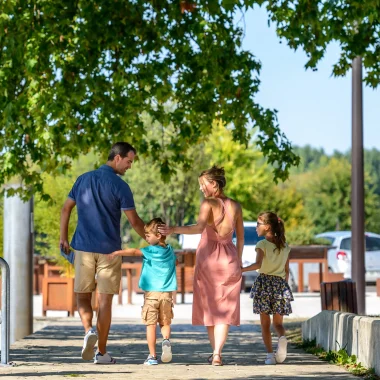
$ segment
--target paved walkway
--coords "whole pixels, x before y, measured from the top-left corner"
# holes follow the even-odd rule
[[[176,320],[173,326],[172,342],[174,355],[172,363],[149,367],[141,365],[147,354],[147,348],[145,340],[145,328],[138,321],[115,319],[110,331],[109,350],[117,360],[117,365],[97,365],[80,360],[80,352],[83,336],[82,326],[77,318],[66,318],[62,319],[51,319],[47,326],[28,337],[11,345],[11,360],[16,363],[16,367],[0,367],[0,379],[61,379],[77,377],[88,379],[123,379],[127,377],[133,379],[200,379],[273,379],[277,380],[288,379],[306,380],[318,378],[327,380],[338,379],[357,379],[342,368],[319,360],[315,357],[290,346],[288,357],[284,364],[273,366],[263,366],[265,353],[261,338],[259,326],[244,322],[241,327],[232,329],[224,351],[225,366],[221,367],[214,367],[207,364],[207,357],[211,353],[204,327],[192,327],[187,320]]]

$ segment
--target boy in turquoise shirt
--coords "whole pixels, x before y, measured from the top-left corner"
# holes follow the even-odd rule
[[[139,282],[139,286],[144,292],[144,305],[142,309],[142,319],[147,328],[147,338],[149,350],[149,355],[143,364],[150,365],[157,365],[158,363],[156,352],[156,325],[159,323],[163,337],[161,361],[166,363],[172,360],[171,344],[169,339],[171,330],[170,326],[173,315],[173,297],[172,292],[177,290],[176,269],[176,256],[171,246],[165,243],[166,236],[161,235],[158,231],[158,226],[165,225],[161,218],[155,218],[148,223],[145,227],[145,237],[150,246],[140,249],[136,249],[132,248],[116,251],[109,255],[110,259],[117,256],[143,256],[143,264]]]

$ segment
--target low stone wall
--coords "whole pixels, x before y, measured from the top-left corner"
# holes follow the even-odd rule
[[[302,323],[302,336],[304,340],[311,340],[316,339],[316,343],[326,350],[334,350],[338,351],[341,348],[345,348],[349,355],[356,355],[359,363],[360,361],[364,367],[375,369],[376,374],[380,375],[380,318],[375,318],[363,316],[359,316],[355,314],[332,311],[322,311],[317,315]]]

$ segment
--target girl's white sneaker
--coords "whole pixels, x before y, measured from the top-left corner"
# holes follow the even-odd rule
[[[281,336],[279,339],[277,348],[276,352],[275,357],[277,363],[282,363],[285,361],[287,354],[287,340],[285,336]]]
[[[274,365],[276,364],[276,360],[275,355],[274,353],[268,353],[266,358],[265,360],[265,364],[268,365]]]

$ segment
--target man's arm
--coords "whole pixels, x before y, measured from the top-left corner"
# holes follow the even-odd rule
[[[145,235],[144,228],[145,224],[144,223],[137,213],[135,209],[131,209],[133,210],[124,210],[124,212],[127,217],[129,222],[134,230],[144,239],[145,239]]]
[[[60,245],[64,251],[68,254],[70,249],[70,246],[68,240],[68,227],[71,214],[72,210],[76,205],[76,202],[70,198],[68,198],[65,202],[62,208],[61,214],[60,229]]]

